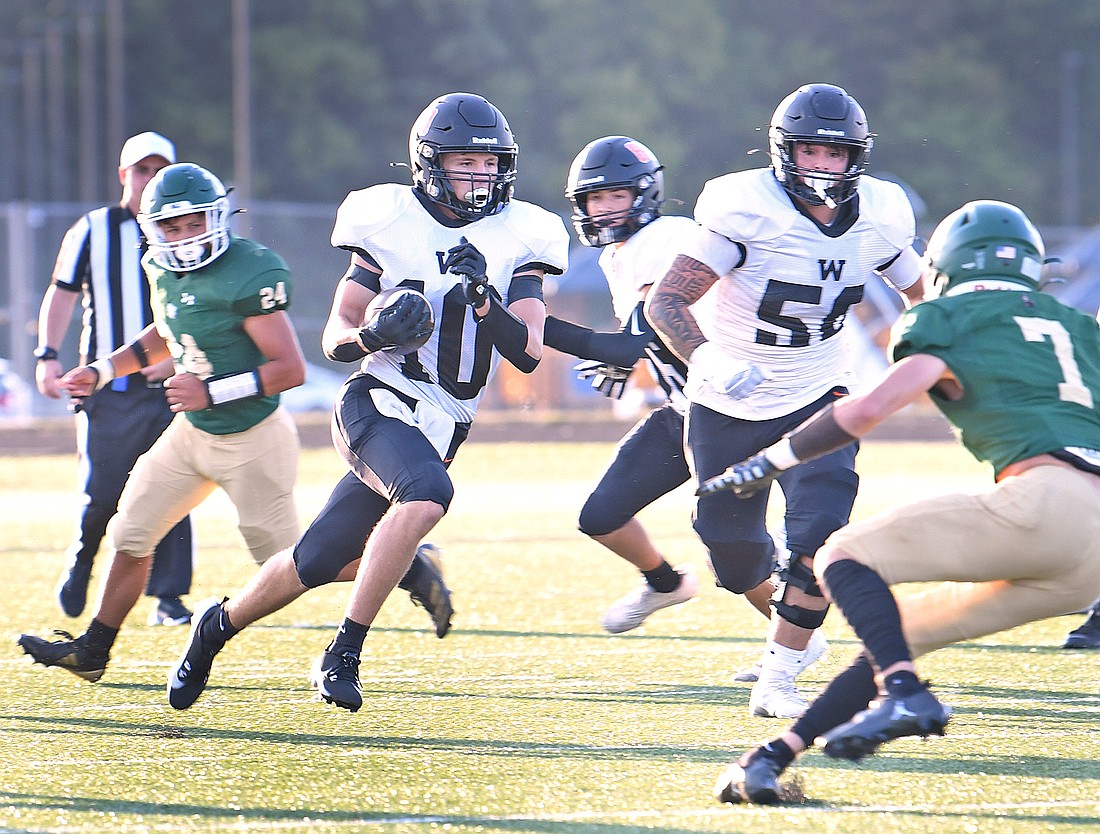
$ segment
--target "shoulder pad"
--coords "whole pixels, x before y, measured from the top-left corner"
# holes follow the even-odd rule
[[[532,257],[528,260],[545,264],[553,274],[565,273],[568,265],[569,235],[561,217],[536,205],[513,199],[508,204],[501,216],[509,231],[529,249]]]
[[[204,269],[222,271],[227,277],[226,286],[232,288],[233,307],[240,314],[246,316],[260,315],[287,308],[290,303],[292,284],[290,273],[285,260],[276,252],[263,245],[251,240],[234,236],[228,251]]]
[[[903,188],[896,183],[864,175],[860,177],[858,191],[860,206],[860,216],[871,224],[883,237],[886,241],[900,251],[913,243],[915,236],[915,220],[912,205]]]
[[[786,233],[798,215],[793,209],[786,195],[776,182],[770,168],[728,174],[708,181],[698,199],[695,210],[695,219],[700,225],[733,241],[747,242],[773,239]]]
[[[355,248],[361,245],[362,241],[400,216],[415,198],[411,187],[390,183],[384,183],[349,193],[339,207],[331,238],[331,246],[338,248]]]
[[[892,361],[896,362],[910,355],[925,353],[934,354],[951,346],[954,340],[953,328],[945,311],[934,301],[927,301],[918,304],[911,309],[903,313],[892,329],[889,351]]]

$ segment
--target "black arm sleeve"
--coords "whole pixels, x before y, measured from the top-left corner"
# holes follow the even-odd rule
[[[349,363],[358,361],[366,356],[367,352],[359,344],[353,343],[344,343],[335,346],[331,351],[325,351],[326,357],[333,361]]]
[[[528,338],[527,324],[502,306],[498,298],[491,292],[489,309],[485,316],[478,319],[479,327],[485,328],[491,337],[494,345],[503,357],[523,373],[528,374],[534,371],[540,361],[526,353]]]
[[[643,354],[646,346],[657,337],[655,332],[645,319],[639,302],[623,329],[617,332],[599,332],[548,315],[546,322],[544,344],[560,351],[582,358],[627,368],[632,367]]]

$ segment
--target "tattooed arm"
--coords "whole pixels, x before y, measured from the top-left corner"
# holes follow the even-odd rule
[[[720,278],[706,265],[686,255],[678,255],[667,273],[651,290],[647,295],[644,308],[647,319],[666,344],[686,362],[697,347],[706,341],[696,320],[688,308],[705,294]]]
[[[752,363],[730,356],[717,344],[706,339],[689,307],[703,296],[721,277],[705,264],[682,253],[676,257],[667,273],[648,294],[644,309],[651,326],[659,333],[666,344],[689,364],[689,381],[695,376],[700,377],[715,390],[736,400],[748,397],[767,377],[766,372]]]

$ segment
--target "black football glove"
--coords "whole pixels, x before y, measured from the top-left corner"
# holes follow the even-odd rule
[[[752,457],[729,467],[720,474],[702,483],[696,491],[696,496],[703,496],[726,490],[732,490],[739,498],[746,498],[768,486],[781,472],[766,458],[765,453],[761,452]]]
[[[445,270],[462,277],[464,292],[468,303],[475,308],[481,307],[489,298],[490,289],[486,273],[488,265],[483,254],[463,236],[460,240],[460,244],[448,250],[448,255],[444,263]]]
[[[359,332],[359,341],[369,353],[388,348],[399,348],[424,338],[432,330],[431,310],[423,305],[422,301],[414,295],[407,294],[402,296],[394,303],[377,311],[371,319]]]
[[[574,367],[579,379],[589,379],[593,388],[608,397],[618,399],[622,397],[628,379],[634,369],[593,361],[587,361],[578,364]]]

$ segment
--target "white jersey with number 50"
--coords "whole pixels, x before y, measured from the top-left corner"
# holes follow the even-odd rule
[[[427,343],[417,351],[401,357],[382,351],[366,356],[361,369],[415,399],[428,401],[457,421],[471,423],[485,389],[501,359],[486,332],[480,330],[465,299],[460,277],[446,272],[442,267],[448,251],[465,238],[486,257],[488,281],[507,307],[513,271],[527,264],[542,264],[553,275],[566,271],[569,238],[561,218],[537,206],[512,199],[500,213],[469,223],[448,228],[426,211],[410,186],[383,184],[350,193],[340,205],[330,242],[335,247],[368,253],[383,270],[380,290],[406,285],[424,293],[432,306],[436,328]]]
[[[704,335],[731,356],[758,365],[768,377],[749,396],[737,401],[689,374],[687,393],[689,398],[723,414],[756,421],[784,416],[817,399],[836,386],[854,384],[853,364],[840,334],[849,313],[863,297],[865,283],[878,271],[899,291],[920,279],[919,260],[911,249],[916,230],[912,206],[900,185],[864,176],[860,178],[855,217],[842,209],[833,227],[823,228],[798,210],[768,168],[724,175],[705,184],[694,213],[702,229],[681,251],[711,267],[721,278],[693,311]],[[886,268],[907,249],[894,268]]]

